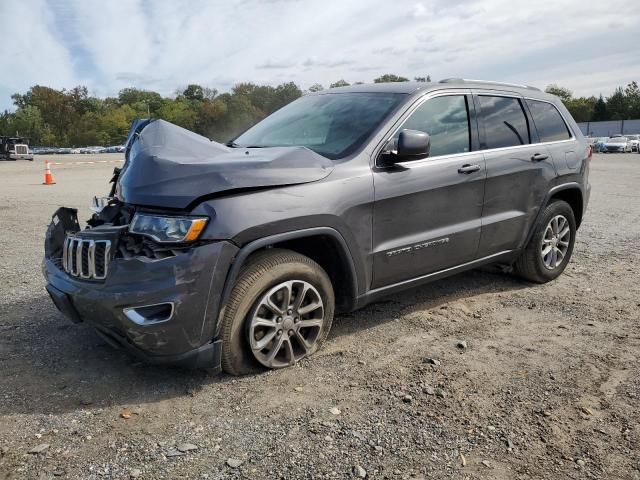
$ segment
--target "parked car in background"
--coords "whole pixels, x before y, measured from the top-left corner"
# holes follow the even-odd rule
[[[112,146],[106,147],[102,153],[119,153],[124,151],[124,146],[119,145],[116,145]]]
[[[609,137],[598,137],[595,142],[593,146],[594,153],[595,152],[600,153],[604,151],[604,145],[609,139]]]
[[[640,135],[627,135],[627,137],[631,146],[631,151],[639,152],[640,154]]]
[[[627,137],[623,136],[615,136],[610,138],[604,143],[603,150],[604,153],[624,153],[631,152],[631,146]]]
[[[105,147],[99,146],[87,146],[89,147],[84,147],[80,149],[80,153],[85,154],[89,154],[104,153],[105,149]]]

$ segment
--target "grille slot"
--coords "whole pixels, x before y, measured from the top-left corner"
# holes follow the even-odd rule
[[[75,237],[67,237],[64,243],[62,264],[64,271],[73,276],[84,279],[93,279],[100,280],[106,278],[108,270],[109,255],[111,244],[110,240],[92,240]]]
[[[15,148],[15,153],[18,154],[24,155],[28,154],[28,147],[25,145],[16,145]]]

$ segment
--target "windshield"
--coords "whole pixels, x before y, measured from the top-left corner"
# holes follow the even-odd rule
[[[250,147],[303,146],[331,159],[337,159],[353,153],[364,143],[377,127],[404,98],[404,94],[390,93],[338,93],[304,96],[284,107],[254,126],[241,135],[233,142],[231,146]]]
[[[609,139],[609,143],[625,143],[628,141],[626,137],[616,137]]]

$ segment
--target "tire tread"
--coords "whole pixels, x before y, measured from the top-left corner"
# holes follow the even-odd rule
[[[571,207],[565,200],[556,199],[548,204],[545,208],[528,243],[514,264],[514,269],[519,276],[534,283],[546,283],[558,277],[562,272],[570,260],[575,240],[576,229],[575,228],[575,217]],[[539,264],[538,253],[538,239],[541,229],[546,228],[547,220],[551,212],[556,213],[560,208],[568,211],[571,218],[567,218],[573,227],[571,233],[572,237],[568,257],[565,261],[560,272],[553,276],[546,276],[541,273]]]
[[[313,269],[326,274],[320,265],[310,258],[293,251],[273,248],[261,251],[249,258],[248,262],[241,270],[235,285],[225,306],[221,321],[220,330],[222,334],[222,367],[224,371],[232,375],[239,375],[264,370],[256,365],[252,368],[248,365],[240,371],[233,360],[233,349],[224,347],[230,345],[233,324],[236,319],[236,313],[251,287],[266,273],[273,268],[283,264],[302,263],[309,265]],[[318,340],[318,346],[323,343],[329,332],[333,315],[331,315],[328,326],[324,330],[324,334]]]

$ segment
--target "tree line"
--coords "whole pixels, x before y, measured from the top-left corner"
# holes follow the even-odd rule
[[[261,85],[248,82],[236,84],[228,93],[221,93],[214,89],[193,84],[176,91],[174,97],[164,97],[157,92],[134,88],[123,88],[116,97],[99,98],[90,94],[86,86],[78,86],[69,90],[60,90],[38,85],[32,87],[24,94],[17,93],[11,96],[17,110],[0,114],[0,135],[19,135],[29,138],[32,146],[46,146],[69,147],[96,145],[116,145],[124,143],[132,121],[137,118],[161,118],[220,142],[226,142],[271,113],[304,94],[300,87],[293,82],[283,83],[277,86]],[[373,81],[377,82],[408,81],[408,78],[386,73]],[[342,79],[328,86],[332,88],[350,85]],[[307,91],[315,92],[325,89],[321,84],[314,84]],[[416,81],[431,81],[428,77],[415,77]]]
[[[0,116],[0,135],[20,135],[29,138],[31,145],[67,147],[97,145],[118,145],[124,142],[132,121],[137,118],[161,118],[220,142],[228,141],[266,116],[304,94],[303,90],[293,82],[272,86],[247,82],[236,84],[229,92],[221,93],[214,89],[194,84],[178,90],[173,97],[164,97],[156,92],[135,88],[123,88],[116,97],[99,98],[91,95],[85,86],[59,90],[37,84],[23,94],[17,93],[11,96],[16,108],[14,112],[4,111]],[[582,97],[574,98],[570,90],[554,85],[547,86],[547,91],[560,97],[577,121],[640,118],[640,92],[635,81],[624,88],[618,88],[609,98]],[[392,74],[386,74],[374,79],[375,83],[410,81],[408,78]],[[328,88],[348,86],[348,82],[342,79],[330,84]],[[306,91],[315,92],[325,89],[322,84],[314,84]],[[429,75],[413,78],[419,82],[431,82]]]
[[[572,115],[576,122],[581,122],[615,120],[640,119],[640,89],[636,81],[633,81],[624,88],[619,86],[611,96],[604,98],[601,94],[597,99],[595,96],[585,97],[574,97],[572,92],[568,89],[554,84],[548,86],[545,91],[559,97]]]

